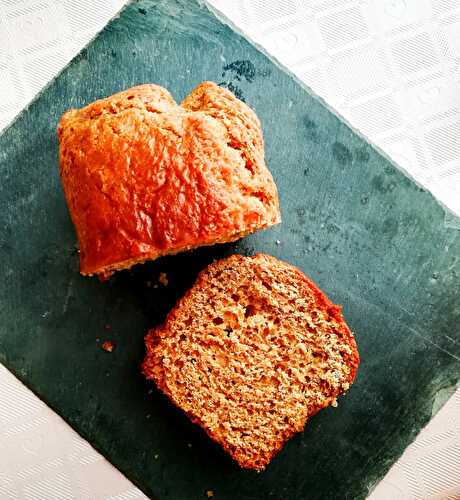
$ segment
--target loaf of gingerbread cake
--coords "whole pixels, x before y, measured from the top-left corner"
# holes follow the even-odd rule
[[[233,241],[245,235],[280,222],[277,188],[264,161],[264,146],[260,123],[255,113],[229,91],[211,82],[203,82],[179,106],[166,89],[154,84],[140,85],[93,103],[81,109],[70,110],[62,116],[58,128],[60,151],[60,173],[66,199],[79,241],[81,274],[107,277],[116,270],[129,268],[134,264],[205,245]]]

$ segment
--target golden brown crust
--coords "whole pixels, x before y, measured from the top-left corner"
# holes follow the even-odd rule
[[[210,265],[199,275],[195,284],[170,312],[164,324],[149,332],[146,338],[147,354],[143,364],[143,373],[213,439],[219,443],[242,467],[260,470],[264,468],[292,435],[303,430],[306,421],[319,410],[336,402],[336,398],[345,392],[354,380],[359,362],[359,356],[354,338],[342,316],[341,309],[330,301],[309,278],[296,268],[267,255],[248,257],[234,255]]]
[[[58,129],[60,148],[60,172],[66,198],[80,244],[81,273],[106,275],[118,269],[199,246],[235,240],[244,235],[277,223],[280,219],[277,191],[271,175],[264,163],[263,139],[260,124],[254,112],[231,93],[211,82],[203,82],[178,106],[166,89],[155,85],[141,85],[93,103],[80,110],[70,110],[62,116]]]

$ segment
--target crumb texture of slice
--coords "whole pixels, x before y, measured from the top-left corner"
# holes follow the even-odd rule
[[[147,354],[143,364],[143,373],[214,440],[221,444],[242,467],[262,470],[292,435],[303,430],[307,420],[319,410],[330,405],[335,406],[337,397],[347,391],[354,380],[359,362],[359,355],[353,335],[343,319],[340,307],[333,304],[300,270],[273,257],[261,254],[252,257],[235,255],[213,263],[200,273],[195,284],[175,306],[162,325],[150,331],[146,337]]]
[[[61,118],[58,128],[60,151],[60,173],[66,199],[80,244],[80,266],[82,274],[110,275],[114,270],[128,268],[137,263],[204,245],[230,241],[280,222],[278,195],[274,181],[264,161],[264,146],[260,123],[255,113],[229,91],[211,82],[202,82],[179,106],[167,90],[154,84],[141,85],[97,101],[81,109],[68,111]]]

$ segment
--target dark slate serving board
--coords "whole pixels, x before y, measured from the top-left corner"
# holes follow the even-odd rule
[[[0,360],[141,488],[154,498],[200,499],[211,489],[219,499],[291,498],[304,499],[364,498],[428,420],[443,394],[453,389],[460,377],[460,232],[445,226],[443,210],[432,197],[405,176],[324,106],[292,77],[195,0],[147,0],[130,4],[50,85],[0,138],[0,312]],[[257,111],[263,125],[266,141],[266,158],[279,187],[284,223],[238,242],[176,256],[120,273],[106,283],[79,276],[76,241],[58,178],[56,126],[62,112],[139,83],[156,82],[168,88],[179,101],[200,81],[208,79],[227,85]],[[238,251],[247,254],[265,252],[294,263],[312,277],[338,303],[343,304],[346,318],[355,333],[363,360],[356,383],[336,409],[324,410],[310,421],[304,432],[291,440],[264,473],[245,472],[140,377],[138,366],[143,356],[143,337],[148,328],[159,322],[204,266],[214,258]],[[160,272],[167,272],[170,286],[148,287],[148,282],[156,283]],[[117,343],[111,355],[99,347],[106,338]]]

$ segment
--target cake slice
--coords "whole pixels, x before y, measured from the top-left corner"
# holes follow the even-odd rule
[[[116,270],[129,268],[134,264],[205,245],[233,241],[245,235],[280,222],[278,195],[273,179],[264,162],[264,148],[261,127],[256,114],[229,91],[211,82],[203,82],[187,97],[182,105],[178,105],[166,89],[154,84],[140,85],[93,103],[81,109],[68,111],[61,118],[58,129],[60,152],[60,173],[66,199],[80,244],[80,269],[82,274],[106,277]]]
[[[150,331],[146,337],[147,354],[143,364],[143,373],[213,439],[219,443],[244,468],[262,470],[293,434],[302,431],[307,420],[319,410],[330,405],[336,406],[336,398],[347,390],[355,377],[360,358],[353,335],[343,319],[340,307],[331,303],[312,281],[296,268],[273,257],[260,254],[253,257],[235,255],[213,263],[200,273],[195,284],[170,312],[164,324]]]

